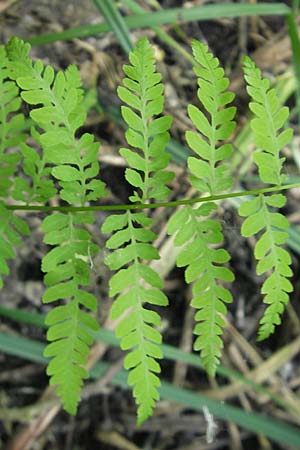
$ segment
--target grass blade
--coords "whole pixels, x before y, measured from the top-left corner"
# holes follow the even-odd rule
[[[115,4],[115,0],[94,0],[95,5],[99,10],[105,19],[107,23],[114,32],[119,42],[125,53],[129,53],[133,49],[133,45],[131,39],[127,26]]]
[[[233,3],[228,3],[221,5],[216,4],[210,5],[198,6],[190,8],[173,8],[157,12],[132,15],[124,18],[124,21],[128,29],[143,28],[172,23],[179,21],[201,21],[214,19],[223,17],[229,18],[256,15],[288,15],[291,9],[283,3],[272,3],[248,4],[244,3],[237,5]],[[60,40],[69,40],[75,38],[83,38],[106,32],[111,29],[107,23],[101,24],[83,26],[70,29],[63,32],[49,34],[35,37],[27,40],[32,45],[41,45]]]
[[[161,397],[167,400],[172,401],[197,411],[202,412],[205,405],[212,414],[218,418],[233,422],[248,430],[252,431],[256,433],[261,433],[276,442],[297,447],[300,445],[300,432],[297,428],[258,414],[244,412],[242,409],[212,400],[194,392],[179,388],[163,381],[160,390]],[[45,364],[46,360],[43,356],[44,344],[30,339],[18,337],[14,335],[8,335],[4,333],[0,333],[0,351],[33,361]],[[96,364],[91,372],[91,378],[101,378],[109,367],[109,364],[101,362]],[[113,378],[113,384],[127,389],[127,374],[123,369]]]
[[[295,92],[296,108],[298,115],[298,123],[300,126],[300,42],[296,22],[293,13],[286,16],[291,43],[293,64],[295,77]]]
[[[285,402],[282,397],[273,393],[268,389],[257,383],[256,383],[245,376],[233,370],[220,365],[217,369],[218,374],[232,380],[236,380],[248,385],[257,392],[264,395],[273,400],[276,404],[285,409],[293,414],[295,412],[291,410],[291,405]],[[20,309],[14,309],[2,307],[0,305],[0,315],[9,318],[18,322],[34,325],[38,326],[42,328],[48,328],[45,324],[45,315],[30,312]],[[167,344],[163,344],[162,347],[164,358],[173,361],[179,361],[204,370],[201,363],[199,356],[192,353],[188,353]],[[114,332],[101,328],[98,332],[94,333],[94,339],[102,341],[109,345],[119,347],[120,343],[120,340],[116,338]]]
[[[298,447],[300,443],[300,433],[299,429],[274,420],[265,416],[253,413],[247,413],[240,409],[224,403],[217,403],[212,400],[201,396],[185,389],[180,389],[170,384],[164,383],[162,385],[161,394],[162,398],[175,401],[180,404],[184,405],[197,411],[202,411],[203,406],[206,406],[212,414],[227,421],[230,421],[244,428],[256,433],[260,433],[274,441],[287,445]]]

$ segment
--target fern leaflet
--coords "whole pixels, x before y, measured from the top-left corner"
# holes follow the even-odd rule
[[[121,349],[131,351],[125,358],[124,367],[131,370],[128,379],[128,384],[134,386],[133,393],[138,405],[138,423],[140,424],[152,414],[155,402],[159,397],[157,389],[160,384],[159,378],[156,374],[160,372],[160,367],[156,360],[162,358],[162,353],[159,345],[162,339],[160,334],[154,327],[160,326],[160,317],[157,313],[146,308],[142,303],[146,302],[151,305],[165,306],[169,303],[166,297],[158,288],[162,288],[162,282],[158,274],[148,266],[144,264],[143,260],[149,261],[160,258],[157,251],[150,243],[155,239],[155,234],[147,228],[153,222],[142,213],[134,213],[128,212],[124,215],[110,216],[101,228],[104,233],[115,231],[117,222],[121,228],[107,242],[107,248],[118,249],[106,258],[106,264],[113,270],[120,270],[110,279],[110,296],[118,295],[112,307],[111,316],[113,320],[122,318],[116,328],[116,334],[121,340]],[[128,263],[129,267],[123,268]],[[128,313],[123,318],[124,313]]]
[[[220,265],[229,261],[230,257],[226,250],[213,248],[212,245],[220,245],[223,240],[221,225],[212,219],[202,218],[216,209],[216,205],[210,204],[196,208],[186,207],[172,216],[168,224],[168,234],[176,234],[174,242],[175,246],[184,246],[177,259],[177,267],[187,266],[185,273],[185,278],[188,283],[194,282],[192,306],[198,310],[195,316],[197,323],[193,332],[198,336],[194,344],[195,350],[200,350],[203,364],[208,373],[213,376],[219,361],[223,344],[220,336],[225,323],[221,315],[227,312],[225,304],[232,301],[232,294],[219,283],[229,282],[234,280],[233,273],[227,268]],[[226,167],[222,162],[231,155],[231,144],[219,144],[220,141],[228,139],[236,125],[232,120],[235,114],[235,107],[225,107],[233,100],[234,95],[226,90],[229,83],[228,79],[224,77],[224,71],[219,65],[218,59],[208,52],[208,47],[197,41],[193,41],[192,45],[195,62],[194,70],[198,78],[198,95],[199,99],[209,114],[209,119],[195,106],[189,104],[188,113],[190,118],[198,131],[186,131],[186,138],[190,147],[199,157],[188,157],[188,166],[191,172],[190,181],[193,186],[201,192],[208,192],[212,194],[230,187],[233,180],[228,176]]]
[[[271,270],[271,275],[264,281],[261,291],[265,296],[263,300],[268,306],[260,322],[258,339],[263,340],[273,333],[276,325],[281,323],[280,317],[289,298],[288,293],[294,289],[287,278],[293,275],[290,268],[291,260],[289,253],[281,246],[286,243],[288,236],[288,221],[281,213],[274,211],[274,208],[282,208],[286,202],[286,197],[282,194],[275,195],[263,195],[243,203],[239,210],[240,215],[246,217],[241,230],[242,235],[246,237],[261,233],[260,237],[255,246],[255,256],[259,261],[257,267],[257,274],[261,275]],[[261,72],[250,58],[246,57],[244,63],[245,78],[248,84],[247,90],[253,101],[248,105],[256,117],[251,122],[251,126],[254,132],[257,149],[254,154],[254,160],[258,168],[259,175],[262,182],[277,185],[282,183],[284,176],[281,172],[285,158],[280,157],[280,150],[292,139],[292,129],[288,128],[280,132],[288,117],[288,108],[280,106],[275,90],[270,88],[270,81],[262,78]]]
[[[89,271],[89,257],[94,255],[98,250],[97,246],[91,242],[91,236],[88,231],[79,227],[84,223],[93,223],[93,214],[66,214],[59,213],[48,216],[43,222],[42,229],[46,234],[44,239],[45,243],[56,246],[43,258],[42,269],[46,274],[44,280],[48,287],[43,296],[43,302],[48,303],[63,299],[70,299],[66,304],[56,307],[47,314],[46,323],[50,327],[46,336],[51,343],[47,345],[44,355],[53,358],[47,368],[47,373],[51,376],[50,383],[58,386],[57,393],[61,398],[64,407],[70,414],[75,414],[80,396],[80,392],[82,385],[82,379],[88,377],[87,370],[82,366],[86,365],[89,348],[93,341],[91,331],[97,330],[98,326],[96,320],[80,308],[82,306],[94,312],[97,310],[97,300],[92,294],[82,290],[80,286],[88,286],[90,282]]]
[[[44,152],[43,151],[41,157],[35,149],[23,141],[20,145],[22,157],[22,164],[24,173],[27,177],[18,177],[15,182],[13,196],[17,200],[22,201],[28,204],[35,202],[38,203],[43,203],[55,196],[56,192],[53,181],[51,178],[51,167],[47,166]],[[40,135],[33,126],[31,129],[31,137],[34,139],[35,143],[41,147]]]
[[[170,157],[164,150],[169,138],[168,130],[173,120],[170,116],[166,116],[153,119],[153,116],[160,114],[163,109],[163,86],[160,82],[162,76],[155,71],[155,62],[152,49],[147,39],[143,38],[138,41],[134,52],[131,52],[129,58],[132,65],[124,65],[123,70],[127,76],[123,81],[123,86],[118,88],[118,94],[121,100],[130,106],[121,106],[122,115],[129,128],[126,133],[126,139],[129,145],[139,150],[139,152],[121,148],[120,153],[126,160],[130,167],[126,171],[126,179],[131,185],[140,189],[140,193],[136,191],[129,199],[133,202],[144,202],[150,199],[164,199],[170,191],[166,184],[174,178],[174,173],[163,170],[167,167]]]
[[[44,177],[50,173],[58,180],[60,187],[60,198],[70,204],[84,205],[89,201],[97,199],[105,194],[104,183],[94,178],[99,174],[99,165],[97,159],[98,145],[91,134],[84,134],[78,141],[75,136],[77,129],[84,124],[85,114],[81,106],[82,94],[81,83],[78,71],[73,65],[64,72],[55,73],[51,66],[44,67],[41,61],[32,63],[28,55],[30,47],[19,40],[13,38],[7,46],[10,63],[10,75],[17,83],[22,90],[21,96],[28,104],[37,106],[29,113],[41,132],[32,127],[32,135],[41,146],[43,151],[42,159],[38,157],[30,147],[25,144],[22,148],[25,159],[26,174],[32,177],[32,189],[26,188],[30,198],[47,199],[53,194],[53,187]],[[67,299],[67,303],[56,307],[48,313],[46,320],[50,327],[47,334],[48,339],[51,343],[46,347],[45,356],[53,358],[46,371],[51,377],[50,383],[58,386],[57,393],[61,398],[64,407],[70,414],[75,414],[80,396],[82,381],[87,375],[87,370],[82,366],[86,365],[89,348],[92,342],[91,332],[97,328],[97,323],[93,317],[81,310],[82,306],[92,311],[96,311],[97,303],[95,297],[82,289],[82,286],[89,286],[90,258],[100,249],[93,243],[91,234],[84,228],[84,224],[91,224],[94,220],[93,214],[72,213],[66,214],[59,213],[46,217],[42,224],[42,229],[46,234],[44,239],[45,243],[55,246],[42,260],[42,270],[46,272],[45,283],[48,287],[43,296],[44,303]]]
[[[19,109],[21,104],[21,100],[19,96],[19,90],[15,82],[8,78],[9,73],[8,66],[9,63],[4,46],[0,46],[0,96],[1,100],[0,105],[0,197],[7,198],[10,194],[10,189],[13,183],[11,177],[15,174],[20,157],[19,152],[5,152],[9,148],[15,147],[25,139],[25,135],[20,133],[20,130],[24,122],[24,117],[22,113],[15,114]]]
[[[20,238],[20,234],[26,235],[30,233],[27,223],[16,215],[11,211],[7,210],[4,205],[0,201],[0,289],[3,285],[2,275],[9,275],[9,268],[6,262],[7,259],[11,259],[15,258],[15,254],[14,247],[19,245],[22,243],[22,239]]]
[[[20,160],[20,155],[18,145],[22,145],[22,141],[25,139],[26,135],[19,132],[24,123],[24,116],[19,111],[21,104],[21,100],[19,97],[19,90],[15,82],[9,79],[8,60],[5,47],[0,44],[0,96],[1,100],[0,105],[0,198],[5,200],[12,195],[19,177],[13,178],[18,168],[18,164]],[[12,212],[7,210],[0,200],[0,275],[7,275],[9,274],[9,268],[5,260],[15,257],[14,247],[22,243],[19,234],[29,234],[29,229],[25,221],[18,217]],[[0,276],[0,289],[4,285],[1,276]]]
[[[138,423],[145,421],[152,413],[155,401],[159,399],[158,389],[160,382],[157,375],[160,371],[160,366],[156,360],[163,357],[159,345],[162,339],[160,333],[154,328],[160,325],[160,318],[157,313],[146,308],[144,304],[164,306],[169,302],[166,297],[160,290],[163,284],[159,275],[144,262],[159,258],[157,250],[153,247],[152,243],[156,236],[150,229],[153,221],[143,213],[133,213],[129,211],[124,214],[109,216],[101,230],[106,233],[116,232],[107,242],[107,248],[116,250],[106,258],[106,264],[113,270],[119,271],[110,279],[110,296],[119,295],[114,303],[111,314],[113,319],[121,319],[116,329],[117,336],[121,338],[121,349],[130,350],[125,359],[124,367],[131,370],[127,382],[133,386],[133,394],[138,405]],[[166,183],[171,180],[174,174],[164,170],[170,158],[164,151],[169,135],[167,131],[171,124],[171,117],[152,118],[163,111],[163,103],[161,77],[155,70],[155,62],[152,49],[147,39],[143,37],[130,55],[131,66],[124,66],[124,71],[127,76],[123,81],[124,86],[118,89],[119,97],[130,106],[122,106],[122,115],[129,127],[126,133],[127,143],[138,150],[121,149],[120,152],[130,166],[126,171],[126,179],[134,188],[138,188],[130,198],[132,202],[144,202],[154,199],[164,199],[169,191]]]

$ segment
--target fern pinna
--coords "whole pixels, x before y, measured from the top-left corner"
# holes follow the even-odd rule
[[[244,202],[239,209],[239,213],[246,218],[242,226],[241,232],[243,236],[248,237],[260,233],[260,237],[255,246],[255,256],[259,261],[257,265],[257,274],[261,275],[271,271],[271,275],[264,281],[261,291],[265,295],[264,301],[268,306],[260,322],[259,334],[258,339],[263,340],[273,333],[276,325],[281,323],[280,317],[289,298],[289,294],[293,289],[292,285],[288,278],[293,274],[290,267],[291,259],[289,253],[281,246],[286,243],[288,236],[287,229],[289,225],[288,221],[282,213],[274,210],[274,208],[282,208],[287,201],[283,194],[270,195],[262,194],[255,198]],[[289,112],[287,107],[281,107],[275,89],[270,89],[270,83],[268,79],[263,79],[260,71],[248,56],[244,61],[244,72],[247,85],[247,90],[253,101],[248,104],[255,117],[251,122],[251,126],[254,132],[257,149],[254,153],[254,161],[258,168],[259,176],[262,182],[274,185],[280,185],[285,178],[281,171],[285,158],[280,156],[281,149],[290,142],[293,133],[291,128],[280,131],[284,126],[288,118]]]
[[[138,423],[141,423],[151,415],[155,402],[159,397],[158,391],[160,366],[156,360],[163,357],[160,347],[161,335],[157,329],[160,323],[160,317],[157,312],[151,310],[144,304],[163,306],[167,305],[168,301],[165,295],[160,291],[163,283],[159,275],[146,263],[159,257],[157,250],[152,244],[156,236],[150,229],[153,221],[143,212],[128,211],[123,214],[110,216],[102,226],[103,233],[114,233],[107,242],[107,248],[116,250],[106,258],[106,263],[111,269],[119,271],[110,279],[110,296],[118,295],[112,307],[111,318],[120,320],[116,328],[116,335],[121,338],[121,349],[130,350],[125,359],[124,367],[131,370],[127,382],[133,386],[133,394],[138,405]],[[124,65],[124,71],[127,76],[123,81],[123,86],[118,89],[119,98],[129,106],[122,106],[122,115],[129,127],[126,133],[127,143],[137,150],[121,149],[120,153],[128,163],[125,176],[128,182],[136,189],[130,199],[135,205],[157,199],[164,199],[169,192],[166,183],[172,179],[173,174],[164,170],[168,163],[170,157],[163,151],[169,138],[168,130],[172,121],[170,117],[152,118],[163,111],[163,87],[160,82],[161,76],[156,72],[153,51],[147,39],[143,37],[137,44],[135,49],[129,56],[131,65]]]
[[[99,171],[97,159],[98,145],[90,134],[84,134],[78,141],[75,137],[76,130],[85,122],[85,114],[81,107],[82,93],[80,78],[76,66],[71,66],[64,72],[55,73],[51,66],[44,67],[41,61],[32,62],[28,55],[30,46],[17,39],[12,39],[7,46],[10,75],[22,90],[21,97],[30,105],[37,105],[29,114],[40,131],[32,127],[31,134],[42,147],[42,157],[35,155],[33,150],[27,145],[23,147],[24,163],[32,168],[27,170],[27,175],[32,176],[32,185],[26,188],[30,197],[40,201],[48,199],[53,193],[53,185],[43,181],[43,177],[50,172],[60,185],[60,198],[69,204],[82,206],[104,195],[104,183],[95,179]],[[97,308],[96,298],[81,288],[90,284],[89,276],[91,257],[98,251],[98,247],[93,243],[91,234],[83,226],[94,222],[93,213],[66,213],[55,213],[45,218],[41,227],[45,234],[44,242],[55,247],[43,258],[42,269],[46,274],[44,280],[47,287],[43,297],[43,303],[67,300],[65,304],[56,307],[47,314],[46,322],[49,326],[47,337],[50,342],[45,351],[45,356],[53,357],[46,371],[51,377],[50,383],[58,386],[57,393],[61,397],[64,408],[71,414],[75,414],[82,384],[82,379],[87,377],[86,365],[89,348],[93,340],[90,333],[98,327],[95,319],[85,311],[82,307],[95,312]]]
[[[8,198],[12,197],[18,199],[16,186],[19,178],[15,176],[21,156],[19,147],[27,136],[20,132],[24,124],[24,116],[19,111],[21,104],[21,100],[19,96],[19,90],[15,82],[9,79],[9,61],[7,56],[5,47],[0,44],[0,146],[0,250],[0,289],[3,285],[2,275],[9,275],[9,268],[6,261],[7,260],[15,257],[14,247],[20,244],[22,241],[20,234],[29,234],[29,230],[27,224],[13,212],[6,209],[4,203]]]
[[[222,267],[230,258],[226,250],[212,247],[212,244],[220,246],[223,240],[221,225],[212,218],[205,218],[217,208],[213,202],[196,208],[188,206],[174,214],[168,224],[168,234],[175,234],[174,245],[179,246],[184,246],[177,258],[177,267],[187,266],[185,273],[185,278],[188,283],[194,282],[192,306],[198,310],[195,316],[196,324],[194,333],[198,336],[194,344],[195,350],[200,350],[203,365],[210,375],[214,375],[217,367],[223,345],[220,335],[225,324],[221,314],[226,314],[226,303],[232,302],[232,296],[228,289],[221,285],[222,281],[231,282],[234,278],[233,274],[228,267]],[[234,94],[226,91],[230,81],[224,76],[224,71],[219,65],[219,61],[208,51],[208,47],[198,41],[193,41],[192,45],[195,62],[194,72],[198,77],[198,97],[208,114],[208,119],[197,106],[189,105],[188,114],[197,131],[186,131],[186,139],[191,149],[196,153],[197,157],[192,156],[188,158],[188,164],[191,174],[189,178],[193,187],[202,193],[207,192],[214,194],[229,188],[232,182],[223,161],[231,155],[231,145],[221,142],[229,138],[235,126],[233,120],[235,113],[235,107],[226,107],[233,100]]]

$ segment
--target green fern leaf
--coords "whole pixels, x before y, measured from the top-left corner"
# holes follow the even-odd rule
[[[16,114],[11,117],[11,113],[17,112],[21,104],[21,99],[19,95],[19,90],[15,82],[7,79],[12,76],[11,67],[11,63],[5,52],[5,48],[1,47],[0,54],[0,59],[2,67],[0,78],[0,92],[2,101],[1,104],[2,112],[0,122],[0,134],[1,138],[0,149],[0,192],[7,197],[8,195],[7,189],[12,186],[12,195],[14,199],[23,201],[27,203],[34,202],[43,202],[48,200],[54,195],[56,191],[53,186],[53,182],[49,178],[49,168],[45,168],[45,163],[36,150],[24,143],[26,135],[19,132],[24,124],[24,118],[23,114]],[[16,146],[20,146],[23,159],[22,164],[23,169],[26,175],[32,179],[32,186],[27,178],[19,176],[15,178],[13,184],[10,178],[14,173],[20,160],[20,154],[14,153],[4,153],[5,149]],[[36,130],[32,127],[31,136],[39,143],[38,134]]]
[[[116,249],[114,253],[107,256],[105,262],[113,270],[120,270],[110,279],[110,296],[118,295],[112,307],[111,316],[113,320],[121,319],[116,328],[116,334],[121,340],[121,349],[130,351],[125,358],[124,367],[131,370],[127,382],[133,386],[133,394],[138,405],[138,423],[140,424],[148,418],[152,413],[155,401],[159,399],[158,389],[160,382],[157,375],[160,371],[160,367],[156,360],[162,358],[160,346],[162,338],[160,333],[154,327],[160,326],[160,316],[155,312],[151,311],[144,306],[145,301],[150,305],[166,306],[168,302],[167,298],[158,288],[162,288],[162,281],[156,272],[144,264],[143,260],[151,260],[159,258],[158,251],[150,244],[156,236],[151,230],[143,227],[149,227],[152,222],[144,213],[134,213],[128,212],[121,215],[110,216],[101,228],[104,233],[116,232],[107,240],[107,248]],[[128,268],[123,267],[130,264]]]
[[[48,303],[67,298],[68,303],[62,306],[57,306],[49,312],[46,318],[46,322],[49,327],[47,338],[50,342],[45,349],[45,356],[52,358],[47,369],[47,373],[50,377],[50,384],[58,385],[57,394],[61,398],[64,408],[71,414],[75,414],[80,397],[83,379],[89,377],[85,367],[89,351],[89,347],[93,341],[92,334],[98,327],[96,320],[81,309],[83,307],[95,312],[97,308],[97,299],[91,294],[83,290],[81,286],[88,286],[90,282],[90,265],[91,258],[98,250],[97,246],[93,244],[90,233],[80,227],[82,223],[93,222],[93,214],[66,214],[58,213],[46,217],[42,224],[42,229],[45,233],[44,243],[56,245],[42,260],[42,269],[46,273],[44,281],[48,287],[43,296],[43,302]]]
[[[84,124],[85,118],[85,113],[81,105],[83,94],[78,69],[74,66],[69,66],[66,71],[55,74],[51,66],[44,67],[40,60],[33,64],[28,55],[30,47],[14,37],[7,45],[7,49],[10,61],[9,67],[11,78],[15,79],[22,91],[21,95],[24,100],[31,105],[42,105],[37,107],[30,112],[31,117],[44,132],[38,137],[44,152],[44,162],[57,165],[52,171],[52,175],[58,180],[61,187],[61,198],[71,204],[83,204],[87,201],[95,200],[105,195],[104,184],[99,180],[89,180],[96,177],[99,171],[99,165],[97,160],[98,144],[94,142],[93,136],[87,133],[77,140],[75,134],[78,128]]]
[[[40,156],[36,149],[23,142],[20,145],[22,156],[22,163],[23,171],[27,176],[26,178],[18,177],[15,182],[12,195],[14,199],[24,202],[28,204],[33,202],[44,203],[56,195],[56,190],[53,181],[50,177],[51,173],[51,168],[47,166],[44,153]],[[41,146],[40,135],[33,126],[31,129],[31,135],[35,142]]]
[[[4,205],[0,201],[0,289],[3,285],[2,275],[9,275],[9,268],[6,262],[6,260],[15,258],[15,252],[14,247],[19,245],[23,242],[19,234],[26,235],[30,234],[30,231],[26,222],[20,218],[11,211],[7,210]]]
[[[17,113],[21,105],[21,100],[19,96],[19,90],[15,82],[9,79],[9,69],[8,71],[9,62],[6,53],[5,47],[0,45],[0,96],[1,100],[0,109],[0,197],[6,199],[11,194],[10,190],[13,185],[12,177],[16,172],[20,158],[19,152],[12,152],[11,149],[16,147],[25,140],[26,135],[20,132],[24,123],[24,118],[23,114]]]
[[[169,234],[175,234],[174,246],[184,246],[177,258],[177,266],[182,267],[186,266],[185,277],[187,283],[195,282],[192,289],[193,297],[191,305],[198,310],[194,318],[198,322],[193,332],[198,336],[194,344],[194,350],[200,350],[202,363],[209,375],[214,376],[220,358],[223,345],[220,336],[225,323],[222,317],[227,312],[226,303],[232,302],[232,294],[219,283],[233,281],[234,277],[231,271],[220,265],[229,261],[230,257],[227,250],[212,248],[211,244],[220,245],[223,240],[220,224],[215,221],[203,218],[217,208],[212,202],[211,204],[194,209],[189,206],[179,211],[172,216],[168,224],[167,230]]]
[[[259,232],[261,233],[259,239],[256,244],[254,254],[258,262],[256,271],[258,276],[271,271],[271,276],[264,281],[262,288],[262,293],[265,294],[264,301],[268,306],[260,323],[259,335],[258,339],[263,340],[273,333],[276,325],[281,323],[280,317],[289,298],[288,293],[293,291],[293,286],[287,278],[292,276],[290,254],[281,246],[287,242],[288,234],[286,231],[289,225],[287,220],[282,214],[271,210],[275,207],[280,207],[284,206],[286,199],[281,193],[276,195],[268,196],[261,195],[253,200],[244,202],[239,209],[239,215],[247,217],[242,226],[241,232],[243,236],[247,237],[252,236]]]
[[[204,217],[211,214],[216,208],[216,204],[210,203],[194,209],[188,206],[174,214],[169,221],[167,228],[168,234],[175,234],[174,245],[182,248],[177,258],[177,266],[182,267],[186,266],[185,277],[187,283],[194,283],[192,290],[193,295],[192,306],[198,310],[194,319],[198,322],[193,332],[197,335],[194,345],[194,350],[200,350],[203,365],[209,374],[214,376],[220,358],[223,345],[220,337],[225,323],[222,317],[227,312],[226,303],[232,302],[232,294],[221,284],[233,281],[234,277],[231,271],[222,265],[228,262],[230,258],[228,252],[220,248],[215,249],[212,245],[221,245],[223,236],[220,224],[214,220]],[[233,182],[223,161],[231,156],[231,145],[221,142],[229,138],[235,126],[233,120],[236,108],[225,106],[233,100],[234,95],[226,90],[229,83],[228,79],[224,77],[224,71],[219,65],[219,61],[208,51],[208,47],[197,41],[193,41],[192,46],[195,59],[195,72],[198,77],[198,97],[208,113],[208,117],[194,105],[188,105],[188,115],[198,131],[186,131],[186,137],[187,143],[197,156],[188,157],[188,166],[191,172],[190,181],[193,186],[201,192],[208,192],[212,194],[229,188]]]
[[[86,133],[77,140],[76,133],[85,120],[85,113],[81,105],[83,94],[78,70],[73,66],[68,67],[66,71],[57,73],[49,66],[44,67],[41,61],[32,62],[28,54],[31,47],[16,38],[10,41],[7,46],[9,61],[8,67],[10,76],[22,90],[21,95],[24,101],[36,107],[29,113],[39,130],[32,128],[31,134],[43,150],[41,158],[27,145],[22,146],[25,172],[32,180],[32,185],[19,184],[19,197],[24,200],[47,200],[55,191],[49,175],[53,176],[60,185],[60,198],[70,204],[84,206],[88,201],[97,200],[105,194],[104,183],[97,179],[99,172],[99,166],[97,157],[99,144],[95,143],[92,135]],[[86,366],[89,348],[92,342],[92,332],[98,327],[95,319],[85,312],[82,307],[95,312],[97,303],[93,295],[85,291],[81,288],[89,285],[92,258],[99,250],[83,225],[94,223],[94,216],[90,213],[63,214],[59,213],[47,217],[42,224],[42,229],[45,233],[44,243],[54,246],[42,260],[42,269],[45,274],[44,281],[48,287],[43,296],[44,303],[66,300],[66,305],[56,307],[48,313],[46,320],[50,327],[47,336],[50,343],[46,348],[45,355],[53,358],[47,368],[51,384],[58,385],[57,393],[61,398],[64,408],[72,414],[76,414],[83,378],[87,377]]]
[[[27,135],[20,132],[24,123],[24,118],[23,114],[18,113],[21,105],[21,100],[19,97],[19,90],[15,82],[9,79],[9,62],[4,45],[0,45],[0,96],[1,100],[0,105],[0,199],[5,200],[12,195],[16,185],[21,178],[14,176],[18,168],[18,164],[20,160],[20,154],[18,148],[23,142]],[[7,210],[1,200],[0,205],[0,289],[3,285],[2,275],[9,275],[9,269],[6,260],[15,257],[14,247],[20,245],[21,241],[20,234],[29,234],[29,229],[26,223],[11,211]]]
[[[232,180],[228,174],[224,165],[219,163],[230,157],[232,149],[230,144],[220,144],[220,142],[228,139],[231,135],[235,127],[235,123],[233,120],[236,111],[236,107],[226,107],[227,104],[232,102],[234,94],[226,91],[230,81],[224,75],[224,71],[219,65],[219,61],[208,51],[208,47],[197,41],[193,41],[192,45],[195,62],[194,72],[198,77],[198,98],[209,114],[209,118],[198,108],[193,105],[188,105],[188,113],[190,118],[198,132],[190,131],[186,131],[186,139],[189,146],[200,158],[188,157],[188,166],[192,174],[190,178],[192,185],[198,190],[212,194],[228,189],[232,185]]]
[[[272,195],[261,195],[256,198],[246,201],[242,204],[239,210],[240,215],[246,217],[241,230],[242,236],[249,237],[259,233],[259,238],[256,244],[254,253],[258,262],[256,270],[259,276],[269,272],[272,274],[263,282],[261,291],[264,296],[264,302],[268,305],[260,322],[258,339],[262,340],[270,336],[275,330],[275,326],[281,323],[280,317],[289,299],[289,293],[294,289],[288,278],[292,276],[290,255],[282,246],[286,243],[288,236],[287,229],[289,225],[287,219],[273,208],[281,208],[286,204],[286,199],[282,193]],[[269,80],[262,78],[261,72],[250,58],[246,57],[244,61],[245,78],[248,84],[247,90],[253,101],[249,105],[255,117],[251,122],[251,126],[254,132],[257,149],[254,154],[254,160],[258,168],[260,178],[264,183],[279,184],[284,180],[284,176],[281,172],[284,158],[280,157],[280,152],[283,146],[289,142],[292,136],[292,129],[281,130],[288,117],[288,109],[280,106],[275,90],[270,88]]]
[[[260,71],[249,57],[245,57],[244,62],[244,70],[245,78],[248,84],[247,90],[253,101],[248,105],[256,117],[251,122],[251,126],[254,132],[257,149],[254,154],[254,160],[258,167],[260,177],[263,182],[277,185],[282,183],[285,177],[281,172],[285,158],[281,158],[279,154],[283,146],[289,143],[293,133],[292,128],[279,132],[287,120],[289,112],[287,107],[281,107],[275,89],[270,89],[270,83],[268,79],[263,79]]]
[[[158,388],[160,384],[159,378],[160,366],[156,360],[162,358],[160,346],[162,338],[156,327],[160,326],[160,318],[157,313],[146,308],[144,304],[164,306],[169,302],[161,290],[163,284],[159,275],[145,263],[160,257],[152,243],[157,236],[151,230],[152,220],[143,213],[133,213],[129,211],[124,214],[109,216],[101,228],[104,233],[113,233],[106,243],[106,247],[115,251],[107,256],[105,261],[109,268],[117,271],[110,280],[110,296],[118,295],[112,307],[111,318],[121,320],[116,327],[116,335],[121,338],[121,348],[129,351],[124,362],[124,367],[130,370],[128,382],[133,388],[133,392],[138,408],[138,423],[145,421],[152,413],[155,403],[159,398]],[[129,145],[135,148],[135,151],[123,148],[119,152],[126,160],[129,166],[126,170],[125,178],[136,190],[130,198],[131,202],[147,202],[152,199],[165,199],[170,189],[166,186],[175,174],[165,170],[170,157],[164,151],[169,138],[168,130],[173,120],[169,117],[152,118],[163,111],[163,88],[160,74],[156,73],[153,51],[147,39],[143,37],[130,55],[131,66],[124,66],[124,71],[127,76],[123,81],[123,86],[118,89],[119,98],[129,106],[122,106],[122,116],[129,127],[126,133],[126,139]]]
[[[129,58],[132,65],[124,65],[124,71],[127,76],[123,81],[123,86],[118,88],[118,94],[121,100],[129,106],[121,106],[122,115],[129,128],[126,133],[126,138],[129,145],[136,148],[135,152],[129,149],[121,149],[120,153],[126,160],[130,168],[126,169],[125,177],[130,184],[140,189],[129,199],[134,202],[143,202],[147,199],[163,199],[171,192],[166,185],[173,179],[174,173],[164,170],[168,164],[170,156],[164,150],[169,138],[168,131],[172,122],[172,118],[168,116],[152,119],[163,112],[163,87],[161,83],[161,75],[155,72],[155,61],[152,49],[147,38],[142,38],[138,42],[133,52],[131,52]]]

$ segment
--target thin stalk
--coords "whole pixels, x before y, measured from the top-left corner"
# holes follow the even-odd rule
[[[40,212],[53,211],[69,212],[80,211],[106,211],[129,210],[153,209],[161,207],[174,207],[199,203],[215,201],[231,198],[248,196],[281,191],[300,187],[300,183],[291,184],[266,188],[234,192],[225,194],[221,194],[174,201],[165,202],[161,202],[150,204],[141,203],[133,204],[106,205],[84,206],[53,206],[31,205],[10,205],[2,204],[8,210],[42,211]]]
[[[129,53],[133,49],[133,45],[128,28],[122,16],[117,8],[115,4],[115,0],[94,0],[94,3],[105,19],[107,23],[111,28],[114,32],[117,38],[125,53]]]
[[[292,0],[292,8],[293,14],[296,16],[294,17],[298,17],[299,13],[300,4],[300,0]]]
[[[298,114],[298,124],[300,127],[300,43],[298,31],[294,13],[293,13],[286,16],[286,19],[288,27],[291,42],[292,50],[293,67],[294,71],[295,79],[295,94],[296,110]]]

